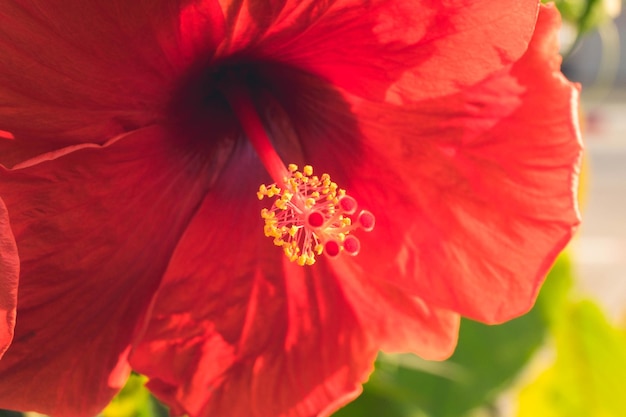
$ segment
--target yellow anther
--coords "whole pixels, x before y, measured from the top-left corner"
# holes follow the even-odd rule
[[[269,197],[272,197],[276,195],[279,195],[281,190],[273,184],[268,188],[267,189],[265,194]]]
[[[270,222],[266,220],[274,219],[275,217],[275,212],[269,210],[265,208],[261,210],[261,217],[267,221],[268,223]]]
[[[262,200],[267,193],[267,189],[265,185],[263,184],[259,187],[259,191],[257,192],[257,196],[259,200]]]
[[[339,244],[341,249],[348,233],[359,226],[358,222],[354,225],[339,203],[340,197],[346,194],[336,183],[332,182],[329,175],[325,173],[318,177],[313,175],[313,168],[307,164],[300,173],[296,164],[289,164],[288,175],[281,184],[261,185],[257,194],[260,199],[267,197],[275,197],[271,209],[261,209],[261,216],[264,220],[264,234],[272,239],[275,245],[281,247],[288,259],[300,265],[313,265],[316,261],[316,256],[323,254],[329,243]],[[337,256],[336,250],[332,250],[331,256]],[[312,212],[316,213],[315,217],[309,217]],[[355,255],[354,250],[350,255]]]

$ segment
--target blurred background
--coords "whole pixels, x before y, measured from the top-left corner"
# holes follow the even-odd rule
[[[453,357],[444,362],[428,362],[410,355],[380,355],[375,372],[357,400],[337,412],[336,417],[626,417],[626,24],[626,14],[621,14],[623,3],[619,0],[564,0],[556,2],[564,18],[561,40],[564,59],[563,70],[570,79],[583,85],[581,118],[586,149],[581,190],[583,225],[573,242],[557,262],[546,282],[534,309],[528,315],[499,326],[488,326],[465,320],[462,324],[459,345]],[[103,413],[104,417],[167,417],[167,411],[143,388],[144,378],[133,374],[126,387]],[[22,414],[0,410],[0,417],[18,417]]]
[[[583,84],[583,108],[585,119],[584,137],[586,148],[586,180],[583,206],[584,222],[577,239],[572,245],[571,250],[576,267],[576,275],[583,290],[601,301],[612,319],[625,321],[626,289],[626,70],[626,14],[621,13],[621,0],[594,3],[604,3],[605,16],[590,30],[584,33],[579,43],[565,62],[564,69],[569,78]]]

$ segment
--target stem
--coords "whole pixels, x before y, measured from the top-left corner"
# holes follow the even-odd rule
[[[268,136],[254,104],[246,90],[237,82],[230,82],[227,87],[222,90],[226,98],[238,119],[241,125],[243,130],[270,176],[279,187],[283,186],[285,178],[290,177],[289,173],[282,160],[275,150]]]

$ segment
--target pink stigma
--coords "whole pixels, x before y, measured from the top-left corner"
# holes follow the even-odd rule
[[[318,228],[322,226],[324,222],[324,216],[320,213],[316,211],[314,211],[309,214],[308,218],[308,222],[309,226],[314,228]]]
[[[338,256],[341,249],[339,243],[333,240],[329,240],[324,246],[324,247],[326,255],[332,258]]]
[[[374,230],[373,229],[375,225],[375,217],[371,212],[364,210],[359,213],[358,220],[358,222],[363,229],[368,232],[372,230]]]

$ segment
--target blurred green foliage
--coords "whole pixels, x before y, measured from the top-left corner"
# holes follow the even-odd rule
[[[156,400],[144,386],[147,377],[133,373],[129,378],[125,386],[111,402],[101,414],[101,417],[168,417],[168,410]]]
[[[578,416],[591,417],[619,417],[626,416],[626,334],[609,323],[598,306],[587,300],[569,303],[559,314],[554,316],[551,326],[556,355],[554,363],[520,392],[518,417],[574,417]]]
[[[566,60],[577,48],[585,36],[590,32],[597,29],[602,34],[604,29],[609,28],[613,28],[610,33],[617,32],[614,28],[613,19],[617,17],[621,12],[622,4],[622,0],[540,0],[545,3],[555,3],[561,14],[563,21],[563,27],[561,39],[561,52]],[[615,40],[611,39],[602,40],[615,48],[612,43],[616,43],[617,50],[619,50],[619,37]],[[615,54],[616,49],[612,49],[610,53]]]
[[[594,29],[609,19],[614,17],[614,10],[620,10],[618,5],[620,0],[556,0],[555,2],[561,14],[564,21],[573,25],[577,30],[580,36]]]

